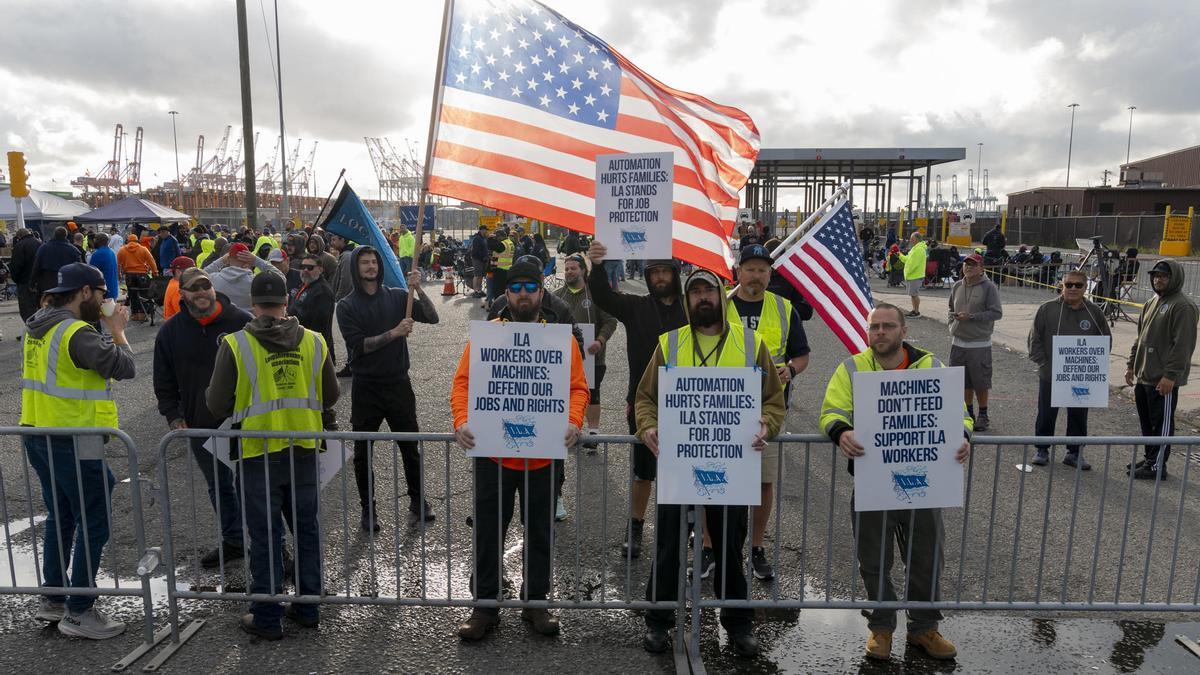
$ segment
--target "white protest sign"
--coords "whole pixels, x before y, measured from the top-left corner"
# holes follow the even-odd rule
[[[344,441],[336,439],[324,440],[326,450],[318,455],[318,470],[319,486],[323,489],[337,474],[344,466],[347,461],[351,461],[354,455],[353,450],[347,448],[344,459],[342,449]],[[231,470],[236,470],[236,463],[229,457],[230,437],[209,437],[201,446],[212,454],[214,445],[217,449],[216,456],[219,461]]]
[[[584,348],[583,357],[583,362],[586,380],[589,388],[595,388],[595,375],[596,355],[591,353],[587,349],[595,340],[595,336],[596,330],[594,324],[580,323],[578,326],[582,335],[582,343]]]
[[[963,466],[954,458],[964,439],[963,402],[964,373],[961,367],[860,372],[853,374],[855,438],[865,447],[865,455],[854,460],[854,510],[859,511],[899,510],[923,508],[959,507],[963,505]]]
[[[761,454],[750,446],[759,429],[761,402],[761,373],[753,368],[725,367],[659,367],[658,420],[659,441],[657,499],[658,504],[698,504],[759,505],[761,500]]]
[[[672,257],[672,241],[674,156],[672,152],[599,155],[596,159],[595,239],[607,245],[612,259],[664,259]]]
[[[1104,408],[1108,406],[1109,388],[1108,384],[1110,336],[1054,336],[1052,346],[1051,378],[1051,405],[1055,407],[1078,408]]]
[[[468,385],[468,424],[476,439],[475,449],[466,452],[469,457],[515,457],[565,459],[566,455],[565,438],[568,420],[571,355],[568,349],[578,349],[568,324],[471,321],[470,331],[470,373]]]

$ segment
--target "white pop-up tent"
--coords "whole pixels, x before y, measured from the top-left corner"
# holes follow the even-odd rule
[[[69,221],[91,210],[86,207],[45,192],[31,189],[28,196],[23,199],[23,215],[26,221]],[[0,219],[8,221],[16,221],[16,202],[9,190],[0,191]]]

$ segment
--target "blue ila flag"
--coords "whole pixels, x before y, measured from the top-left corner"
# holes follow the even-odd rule
[[[395,288],[408,289],[396,256],[385,236],[363,202],[346,182],[323,222],[320,226],[330,233],[339,235],[360,245],[369,245],[379,251],[383,264],[383,284]]]

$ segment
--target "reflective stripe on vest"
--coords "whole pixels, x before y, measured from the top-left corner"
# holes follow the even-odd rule
[[[670,331],[665,335],[667,344],[665,359],[668,367],[678,367],[679,336],[683,330],[691,331],[690,326]],[[748,328],[742,327],[743,340],[744,360],[745,367],[752,367],[756,366],[755,332]],[[721,345],[721,353],[718,357],[718,366],[729,341],[726,336],[726,344]],[[695,339],[689,335],[689,339]]]
[[[756,331],[767,345],[775,366],[782,366],[787,362],[786,353],[788,335],[790,331],[791,303],[777,293],[765,292]],[[727,313],[730,322],[742,323],[742,319],[730,295]],[[768,304],[774,304],[773,308],[769,308]]]
[[[314,339],[314,355],[312,367],[312,376],[308,384],[308,398],[282,398],[263,401],[259,385],[258,364],[247,335],[244,330],[233,334],[238,346],[242,363],[251,386],[252,404],[241,410],[235,410],[229,419],[231,423],[237,424],[250,417],[286,409],[306,409],[320,412],[324,409],[317,395],[317,381],[324,361],[321,341]]]
[[[27,378],[21,378],[21,387],[59,398],[89,401],[111,401],[116,400],[111,388],[111,382],[105,380],[105,389],[89,389],[65,387],[57,385],[61,343],[65,333],[75,322],[68,320],[64,320],[55,327],[47,347],[48,364],[45,373],[46,378],[45,382]],[[80,320],[80,324],[88,325]]]
[[[118,423],[117,409],[109,380],[93,370],[77,366],[69,355],[70,341],[77,332],[88,328],[88,324],[78,319],[69,319],[60,322],[40,338],[27,336],[23,346],[22,361],[20,424],[28,426],[87,427],[116,427]]]
[[[515,245],[509,240],[503,240],[504,250],[497,255],[497,268],[506,270],[511,268],[514,259]]]

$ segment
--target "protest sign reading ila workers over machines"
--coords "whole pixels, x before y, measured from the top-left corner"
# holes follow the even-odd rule
[[[963,505],[963,468],[954,455],[964,440],[962,391],[964,386],[963,367],[948,367],[915,370],[858,372],[853,375],[855,436],[865,448],[865,455],[854,460],[854,495],[856,511],[959,507]]]
[[[732,367],[674,367],[659,369],[659,426],[660,450],[658,458],[657,500],[659,504],[703,504],[758,505],[761,500],[761,454],[750,446],[758,430],[761,414],[761,374],[757,369]]]
[[[1108,406],[1108,388],[1110,336],[1096,336],[1054,336],[1052,345],[1051,394],[1051,405],[1055,407],[1103,408]]]
[[[674,155],[670,152],[599,155],[596,160],[595,236],[608,246],[614,259],[664,259],[672,257],[672,242]]]
[[[567,429],[571,355],[566,351],[575,345],[567,324],[503,323],[472,321],[470,331],[470,363],[468,424],[479,441],[474,449],[466,452],[470,457],[514,457],[563,459],[567,456],[563,440]]]

